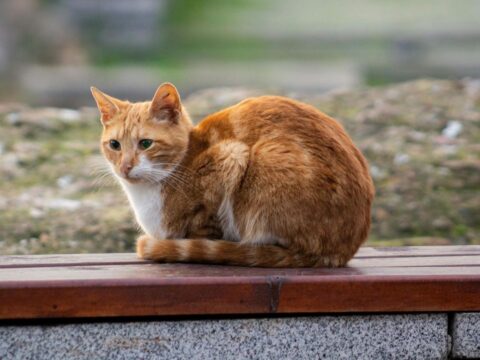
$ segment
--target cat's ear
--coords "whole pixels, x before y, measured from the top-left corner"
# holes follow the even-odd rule
[[[164,83],[159,86],[151,102],[150,109],[150,114],[156,119],[161,121],[165,120],[177,123],[181,112],[181,103],[180,96],[177,90],[173,84],[169,83]]]
[[[120,110],[124,106],[124,102],[120,100],[110,96],[102,92],[94,87],[90,87],[91,91],[94,98],[97,104],[97,106],[101,114],[101,120],[104,126],[109,123],[112,119]]]

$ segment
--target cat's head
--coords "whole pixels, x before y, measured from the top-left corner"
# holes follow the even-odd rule
[[[182,159],[188,147],[189,135],[192,125],[190,118],[182,106],[177,89],[171,83],[164,83],[157,90],[152,100],[148,102],[131,103],[114,98],[92,87],[91,90],[101,114],[101,121],[103,125],[103,132],[101,138],[101,150],[110,164],[112,170],[119,179],[130,183],[149,182],[159,182],[170,174]]]

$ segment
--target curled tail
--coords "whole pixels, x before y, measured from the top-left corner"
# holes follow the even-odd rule
[[[306,254],[295,249],[272,245],[256,245],[220,240],[194,239],[168,240],[155,240],[142,237],[137,241],[137,254],[142,258],[162,262],[176,262],[199,263],[259,267],[336,267],[345,265],[348,260],[341,259],[337,256],[325,256],[314,254]]]

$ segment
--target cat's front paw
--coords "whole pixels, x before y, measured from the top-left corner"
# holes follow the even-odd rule
[[[148,259],[149,257],[148,247],[148,243],[153,240],[147,235],[141,235],[141,236],[137,238],[136,245],[136,253],[139,258],[144,259]]]

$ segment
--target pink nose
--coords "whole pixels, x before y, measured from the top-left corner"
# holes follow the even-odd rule
[[[121,173],[127,178],[129,173],[133,167],[132,164],[122,164],[120,168]]]

